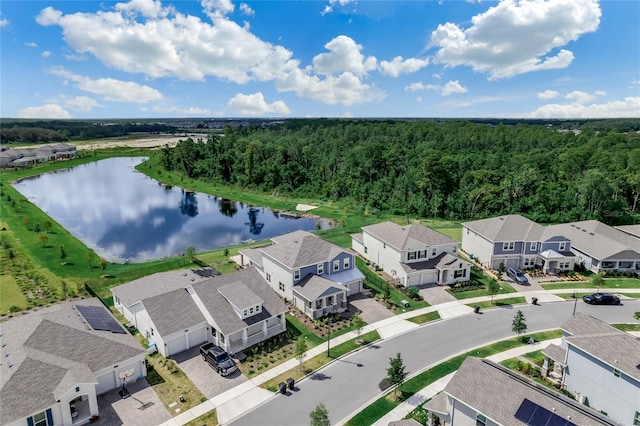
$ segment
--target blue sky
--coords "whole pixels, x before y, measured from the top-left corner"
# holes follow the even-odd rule
[[[1,117],[37,118],[272,117],[484,117],[569,118],[640,117],[640,1],[552,0],[456,1],[377,1],[329,0],[325,1],[137,0],[118,2],[1,0],[0,5]]]

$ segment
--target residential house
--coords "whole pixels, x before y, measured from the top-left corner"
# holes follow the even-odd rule
[[[296,231],[272,239],[272,245],[240,251],[241,264],[250,266],[258,271],[264,279],[278,295],[291,302],[312,319],[335,313],[344,312],[347,308],[347,296],[362,292],[364,276],[356,267],[353,253],[305,231]]]
[[[9,148],[0,151],[0,167],[23,167],[34,164],[63,159],[75,158],[77,154],[76,148],[74,145],[59,143],[61,144],[47,145],[34,149],[17,148],[13,149]]]
[[[631,334],[621,331],[593,317],[578,313],[561,326],[563,337],[560,345],[550,345],[543,352],[545,359],[543,372],[556,379],[567,390],[576,395],[578,401],[599,411],[606,412],[610,418],[626,425],[640,426],[640,340]]]
[[[389,221],[362,227],[362,234],[352,234],[352,248],[371,263],[379,267],[397,281],[407,287],[435,283],[442,285],[452,284],[461,281],[469,281],[471,264],[464,260],[458,258],[458,242],[451,238],[441,233],[419,224],[400,225]]]
[[[112,288],[115,307],[151,342],[156,345],[161,354],[168,357],[208,341],[213,342],[229,352],[234,353],[286,331],[285,313],[287,309],[285,305],[271,290],[257,271],[252,269],[242,270],[219,276],[210,267],[195,270],[175,271],[155,274]]]
[[[489,360],[472,357],[467,357],[460,367],[445,387],[443,391],[424,405],[429,412],[429,426],[434,424],[434,414],[438,416],[445,426],[490,426],[551,425],[574,426],[594,426],[599,425],[620,426],[621,424],[570,398],[527,379],[519,374]]]
[[[585,268],[597,273],[604,271],[611,271],[615,270],[640,273],[640,239],[620,229],[615,228],[595,220],[575,222],[549,226],[548,228],[571,239],[571,250],[575,255],[576,263],[583,264]]]
[[[640,239],[640,224],[636,224],[638,225],[628,225],[616,226],[615,228],[632,236],[636,238]]]
[[[138,342],[123,328],[96,297],[52,306],[7,320],[1,324],[0,341],[2,348],[2,361],[0,367],[0,422],[7,426],[81,425],[100,415],[96,396],[146,376],[145,352]]]
[[[529,219],[519,215],[507,215],[463,223],[462,242],[462,248],[470,257],[485,266],[494,270],[499,270],[500,264],[504,264],[505,268],[513,268],[528,269],[537,266],[541,267],[545,273],[549,272],[554,273],[574,269],[574,258],[571,238],[563,233],[561,229],[550,227],[544,227]]]

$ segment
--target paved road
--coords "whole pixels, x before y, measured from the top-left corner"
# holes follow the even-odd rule
[[[573,310],[573,302],[557,302],[539,306],[525,305],[509,308],[491,310],[479,315],[471,314],[427,325],[390,339],[385,340],[374,346],[366,348],[329,365],[297,384],[298,390],[287,395],[276,395],[261,406],[234,421],[233,425],[288,425],[297,426],[309,423],[309,413],[319,402],[323,402],[328,410],[332,425],[341,422],[380,394],[378,384],[386,375],[389,359],[398,352],[402,353],[406,370],[411,374],[451,356],[494,341],[512,337],[511,323],[516,310],[521,309],[525,315],[529,332],[556,328],[570,318]],[[607,322],[633,322],[633,312],[640,311],[640,300],[626,302],[624,306],[591,306],[578,301],[577,311],[592,315]]]

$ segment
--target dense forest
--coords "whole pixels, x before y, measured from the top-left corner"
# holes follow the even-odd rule
[[[160,169],[179,171],[188,177],[271,193],[325,200],[340,200],[364,212],[388,211],[393,213],[455,219],[477,218],[500,214],[521,213],[539,222],[560,222],[596,218],[612,224],[640,222],[640,136],[637,132],[579,131],[559,130],[556,126],[533,124],[496,125],[466,121],[316,120],[287,120],[283,125],[267,128],[226,126],[223,135],[210,135],[207,140],[184,139],[174,148],[164,147],[154,159]]]

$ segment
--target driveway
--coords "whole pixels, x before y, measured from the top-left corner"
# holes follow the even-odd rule
[[[210,399],[248,380],[239,370],[228,376],[224,377],[220,375],[203,360],[199,353],[199,347],[195,347],[173,356],[178,365],[199,390],[209,399]]]
[[[363,320],[369,324],[383,320],[394,316],[395,315],[383,306],[373,298],[360,293],[349,297],[348,301],[349,303],[349,309],[351,312],[360,311],[360,315]]]
[[[143,379],[126,385],[126,389],[130,392],[131,396],[123,400],[118,392],[121,388],[110,391],[102,395],[98,396],[98,404],[100,416],[99,420],[92,424],[98,425],[111,426],[117,425],[136,426],[144,426],[160,424],[172,418],[172,416],[164,406],[151,386]]]
[[[449,302],[457,300],[445,290],[445,286],[440,286],[436,284],[429,284],[418,287],[420,296],[431,305],[436,305]]]
[[[513,288],[519,292],[525,293],[532,291],[541,291],[545,289],[540,285],[536,279],[532,278],[528,275],[526,275],[528,280],[528,284],[524,285],[516,283],[513,279],[511,279],[506,273],[502,275],[501,279],[506,282],[510,284]]]

